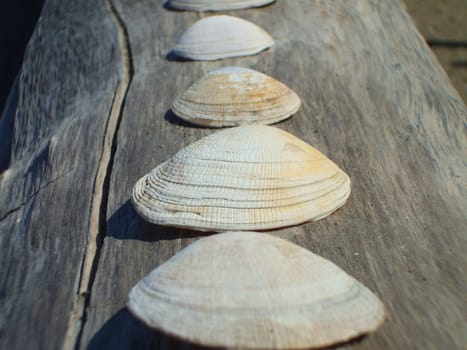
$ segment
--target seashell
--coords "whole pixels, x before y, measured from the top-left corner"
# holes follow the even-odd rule
[[[169,0],[168,3],[171,7],[182,10],[201,11],[216,11],[233,10],[264,6],[271,3],[276,0],[208,0]]]
[[[384,320],[385,310],[379,299],[368,289],[331,262],[287,241],[265,234],[250,232],[231,232],[200,239],[183,250],[154,270],[134,287],[129,294],[128,307],[134,315],[148,325],[188,341],[204,345],[251,349],[264,348],[276,349],[321,347],[345,341],[376,330]]]
[[[175,101],[172,108],[173,112],[183,119],[194,124],[213,127],[233,126],[256,123],[261,124],[272,124],[287,118],[293,114],[300,108],[301,102],[296,93],[275,79],[252,69],[237,67],[225,67],[210,72],[194,84],[179,97]]]
[[[178,56],[194,60],[215,60],[230,57],[234,57],[252,55],[260,52],[272,46],[274,42],[273,38],[261,28],[250,22],[240,18],[224,15],[207,17],[200,20],[193,24],[179,39],[172,52]]]
[[[294,225],[311,220],[318,220],[327,216],[344,204],[350,193],[350,181],[347,175],[335,164],[317,150],[294,136],[275,127],[256,125],[250,125],[223,130],[212,134],[190,145],[140,179],[133,188],[132,201],[138,213],[148,221],[162,225],[182,227],[207,231],[254,230],[262,230]]]

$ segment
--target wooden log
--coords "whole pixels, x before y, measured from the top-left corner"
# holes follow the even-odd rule
[[[14,112],[12,143],[1,151],[10,153],[9,157],[0,157],[4,162],[0,180],[0,279],[2,283],[0,321],[0,349],[58,349],[63,345],[74,303],[84,307],[87,292],[79,288],[87,246],[93,240],[92,233],[99,220],[99,211],[103,198],[95,198],[103,188],[99,170],[108,166],[102,161],[108,145],[103,142],[109,129],[111,111],[122,74],[122,58],[118,43],[118,31],[109,6],[105,2],[77,1],[72,4],[51,0],[44,5],[42,14],[27,50],[18,85],[16,109],[7,110],[4,118],[9,119]],[[1,139],[6,138],[11,131],[9,126],[2,129]]]
[[[207,71],[226,65],[242,65],[270,74],[294,89],[301,97],[304,105],[294,117],[277,125],[319,148],[349,174],[353,187],[349,202],[336,213],[321,221],[272,232],[328,258],[373,290],[387,306],[388,318],[379,332],[341,347],[360,349],[456,349],[466,345],[466,220],[465,171],[466,141],[464,131],[466,108],[415,27],[399,0],[317,1],[279,1],[266,8],[229,12],[264,27],[276,40],[275,47],[258,55],[212,62],[177,61],[168,53],[179,35],[203,14],[167,10],[160,1],[109,0],[105,3],[81,0],[71,5],[48,0],[30,44],[19,80],[10,162],[0,178],[0,279],[3,283],[0,316],[0,348],[83,348],[90,349],[193,348],[189,345],[149,329],[131,316],[125,307],[128,290],[147,273],[199,237],[199,232],[150,225],[139,218],[129,201],[132,186],[137,179],[183,147],[215,130],[193,127],[179,121],[169,110],[174,97]]]

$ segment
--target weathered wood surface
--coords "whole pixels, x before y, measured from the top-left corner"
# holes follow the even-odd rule
[[[0,151],[12,155],[0,176],[0,349],[56,349],[61,348],[106,349],[189,348],[193,347],[147,328],[131,316],[125,307],[128,289],[148,272],[200,236],[197,232],[160,227],[143,222],[132,209],[129,198],[132,186],[138,178],[188,144],[214,131],[181,124],[168,110],[175,96],[207,71],[225,65],[242,65],[262,71],[286,83],[302,97],[303,107],[293,118],[277,125],[314,145],[341,166],[352,178],[352,194],[346,206],[324,220],[274,232],[335,262],[374,291],[386,304],[389,318],[377,333],[341,347],[356,349],[462,349],[467,345],[466,176],[465,106],[398,0],[318,1],[279,1],[268,7],[229,13],[251,20],[269,31],[277,41],[275,47],[256,56],[212,62],[180,62],[167,55],[179,34],[203,14],[167,10],[159,1],[108,0],[100,2],[81,0],[73,2],[47,1],[28,49],[19,82],[2,120],[13,120],[12,145]],[[10,122],[0,123],[2,140],[10,134]]]

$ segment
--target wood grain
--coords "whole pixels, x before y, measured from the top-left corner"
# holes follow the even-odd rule
[[[174,97],[207,71],[227,65],[240,65],[262,71],[284,82],[300,95],[304,105],[294,117],[277,125],[317,147],[349,174],[353,184],[351,198],[343,208],[322,221],[272,232],[329,259],[373,290],[387,306],[388,318],[380,331],[341,347],[357,349],[462,349],[467,344],[466,229],[466,170],[465,106],[398,0],[318,1],[278,1],[269,7],[227,13],[251,20],[267,30],[276,40],[275,47],[256,56],[209,62],[176,61],[169,52],[178,36],[203,14],[167,10],[160,1],[113,0],[105,4],[82,0],[71,8],[51,0],[47,3],[31,43],[20,79],[10,166],[1,176],[0,220],[0,269],[2,289],[0,348],[60,348],[63,344],[88,349],[194,348],[193,346],[148,329],[130,315],[125,307],[128,291],[139,279],[200,236],[198,232],[161,227],[146,223],[137,216],[129,201],[132,186],[137,179],[183,147],[215,130],[192,127],[180,122],[169,110]],[[104,175],[98,235],[90,233],[91,204],[103,152],[112,108],[120,107]],[[91,240],[96,240],[96,249],[84,299],[77,296],[81,268]],[[125,71],[132,72],[126,96],[116,107],[114,97]],[[75,301],[82,301],[78,317],[69,323]],[[131,60],[126,63],[120,40],[128,47]],[[67,330],[73,341],[64,343]],[[69,332],[73,325],[79,333]]]
[[[43,12],[27,50],[18,85],[16,108],[7,109],[4,118],[9,119],[14,112],[13,123],[1,129],[1,139],[11,139],[11,144],[1,148],[1,152],[9,153],[9,157],[0,157],[4,163],[0,179],[0,278],[1,284],[0,321],[0,349],[61,349],[67,329],[67,325],[75,300],[83,303],[87,297],[78,293],[83,256],[89,239],[91,217],[90,213],[96,176],[104,146],[103,141],[119,78],[122,61],[118,46],[115,21],[106,3],[93,3],[89,1],[77,1],[72,4],[51,0],[44,5]]]

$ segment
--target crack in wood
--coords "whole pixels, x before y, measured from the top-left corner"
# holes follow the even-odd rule
[[[129,41],[128,33],[124,23],[113,3],[112,0],[107,0],[111,15],[115,22],[118,32],[118,40],[122,58],[123,68],[121,80],[119,81],[111,107],[105,132],[102,151],[93,190],[90,214],[88,243],[81,264],[79,283],[68,322],[67,331],[64,342],[63,348],[71,350],[80,348],[82,334],[86,320],[87,310],[90,302],[91,292],[99,261],[100,253],[106,234],[106,224],[108,193],[114,158],[116,152],[118,131],[122,117],[125,100],[133,75],[133,65]]]
[[[1,217],[0,218],[0,222],[2,221],[15,212],[19,210],[38,195],[38,193],[47,188],[51,185],[69,174],[74,171],[74,168],[71,169],[57,176],[43,185],[42,185],[29,196],[22,202],[17,206],[13,208],[8,211]]]

